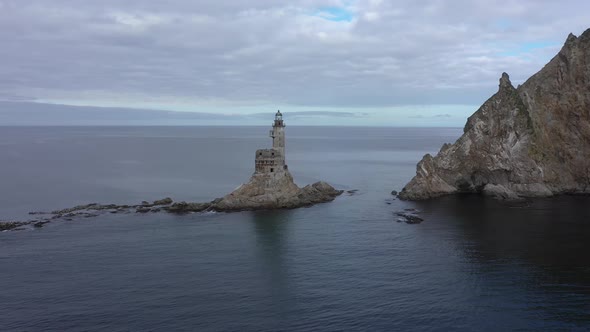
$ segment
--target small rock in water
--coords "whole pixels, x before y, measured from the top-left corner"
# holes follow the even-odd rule
[[[35,211],[27,213],[30,215],[37,215],[48,214],[47,212]]]
[[[423,220],[422,218],[412,215],[408,215],[406,216],[405,216],[407,225],[408,224],[418,224],[422,222]]]
[[[44,226],[46,224],[50,222],[51,221],[39,221],[37,222],[36,222],[32,225],[36,228],[40,228]]]
[[[170,198],[168,197],[166,198],[154,201],[153,204],[154,205],[168,205],[173,203],[173,200]]]
[[[164,210],[171,213],[176,213],[180,214],[194,212],[201,212],[209,208],[212,205],[209,203],[189,203],[182,201],[184,202],[179,202],[175,203],[168,207],[164,207]]]
[[[397,219],[398,222],[405,222],[408,224],[418,224],[422,222],[424,220],[420,217],[418,215],[417,217],[416,212],[409,211],[411,212],[398,212],[394,213],[399,217],[402,217]],[[413,209],[411,210],[415,211],[417,210]],[[408,209],[405,210],[408,211]]]
[[[137,213],[146,213],[151,211],[152,210],[148,207],[138,207],[136,210]]]
[[[0,231],[16,230],[18,227],[23,226],[29,224],[26,222],[8,222],[0,221]]]
[[[399,194],[398,193],[396,190],[393,190],[391,193],[391,195],[395,196]]]

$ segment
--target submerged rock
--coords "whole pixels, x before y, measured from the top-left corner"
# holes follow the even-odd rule
[[[40,228],[44,226],[46,224],[50,222],[51,221],[37,221],[39,222],[34,222],[33,225],[35,228]]]
[[[30,224],[30,222],[18,222],[4,221],[0,221],[0,232],[3,231],[12,230],[17,228],[23,226]]]
[[[151,208],[146,206],[141,206],[136,209],[136,213],[147,213],[151,211]]]
[[[32,212],[27,213],[30,215],[44,215],[49,214],[51,213],[40,211],[34,211]]]
[[[75,212],[84,210],[88,210],[92,208],[96,208],[100,205],[96,203],[90,203],[92,204],[79,205],[71,208],[67,208],[62,210],[56,210],[51,212],[51,214],[58,215],[63,215]]]
[[[421,200],[454,193],[482,193],[496,198],[512,200],[524,197],[545,197],[557,194],[571,193],[578,194],[590,193],[590,101],[590,28],[579,37],[570,34],[562,49],[547,65],[518,88],[514,88],[507,74],[502,74],[498,92],[489,99],[468,119],[462,136],[453,144],[445,144],[435,157],[428,154],[418,163],[416,175],[402,190],[398,197],[408,200]]]
[[[182,201],[184,202],[179,202],[175,203],[170,206],[166,207],[163,207],[164,210],[171,213],[176,213],[180,214],[194,212],[201,212],[207,210],[211,205],[211,203],[189,203]]]
[[[405,209],[404,211],[400,211],[395,213],[395,215],[399,217],[396,222],[404,222],[408,224],[417,224],[422,223],[423,219],[417,215],[417,211],[413,209]]]

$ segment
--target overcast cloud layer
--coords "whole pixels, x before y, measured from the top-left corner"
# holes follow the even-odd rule
[[[470,105],[472,111],[496,90],[500,74],[506,70],[514,83],[519,83],[538,70],[557,52],[570,32],[578,35],[590,26],[590,1],[505,0],[457,1],[427,0],[304,0],[294,1],[258,0],[241,1],[233,0],[124,0],[0,0],[0,99],[12,101],[35,101],[79,105],[133,107],[213,113],[256,113],[282,108],[288,111],[340,111],[358,114],[377,109],[381,112],[399,112],[408,119],[453,117],[448,105]],[[467,114],[458,107],[459,119]]]

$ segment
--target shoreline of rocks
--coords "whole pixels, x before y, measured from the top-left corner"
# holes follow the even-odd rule
[[[83,219],[97,217],[107,213],[116,214],[121,213],[128,214],[133,213],[137,214],[156,213],[164,212],[174,214],[185,214],[203,212],[223,212],[227,213],[245,211],[279,209],[292,209],[312,206],[316,204],[331,202],[345,191],[332,189],[330,192],[322,192],[322,187],[315,186],[311,185],[310,188],[314,188],[315,195],[308,197],[292,204],[272,206],[235,206],[227,207],[218,203],[222,202],[222,198],[218,198],[210,202],[202,203],[181,201],[175,202],[169,197],[168,197],[151,202],[145,201],[135,205],[123,204],[124,205],[91,203],[48,212],[40,211],[32,211],[27,214],[38,217],[30,220],[22,221],[14,221],[16,220],[4,221],[0,220],[0,232],[12,230],[22,230],[28,227],[40,228],[49,223],[55,221],[72,221],[75,219]],[[348,191],[351,196],[355,191]]]

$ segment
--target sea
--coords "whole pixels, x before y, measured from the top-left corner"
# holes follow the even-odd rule
[[[393,189],[399,191],[412,177],[423,154],[437,152],[443,143],[455,141],[463,131],[459,128],[286,127],[286,160],[297,184],[302,186],[323,179],[339,189],[352,191],[330,202],[302,209],[229,213],[164,214],[103,214],[98,217],[51,222],[42,228],[0,232],[0,331],[487,331],[590,330],[590,197],[564,196],[534,200],[521,204],[507,204],[476,195],[450,196],[424,202],[402,202],[390,194]],[[177,201],[209,201],[232,191],[253,174],[255,149],[270,147],[269,127],[202,127],[198,126],[124,127],[0,127],[0,220],[29,220],[29,211],[48,211],[90,203],[134,204],[169,197]],[[416,208],[424,221],[418,225],[399,222],[395,212]]]

